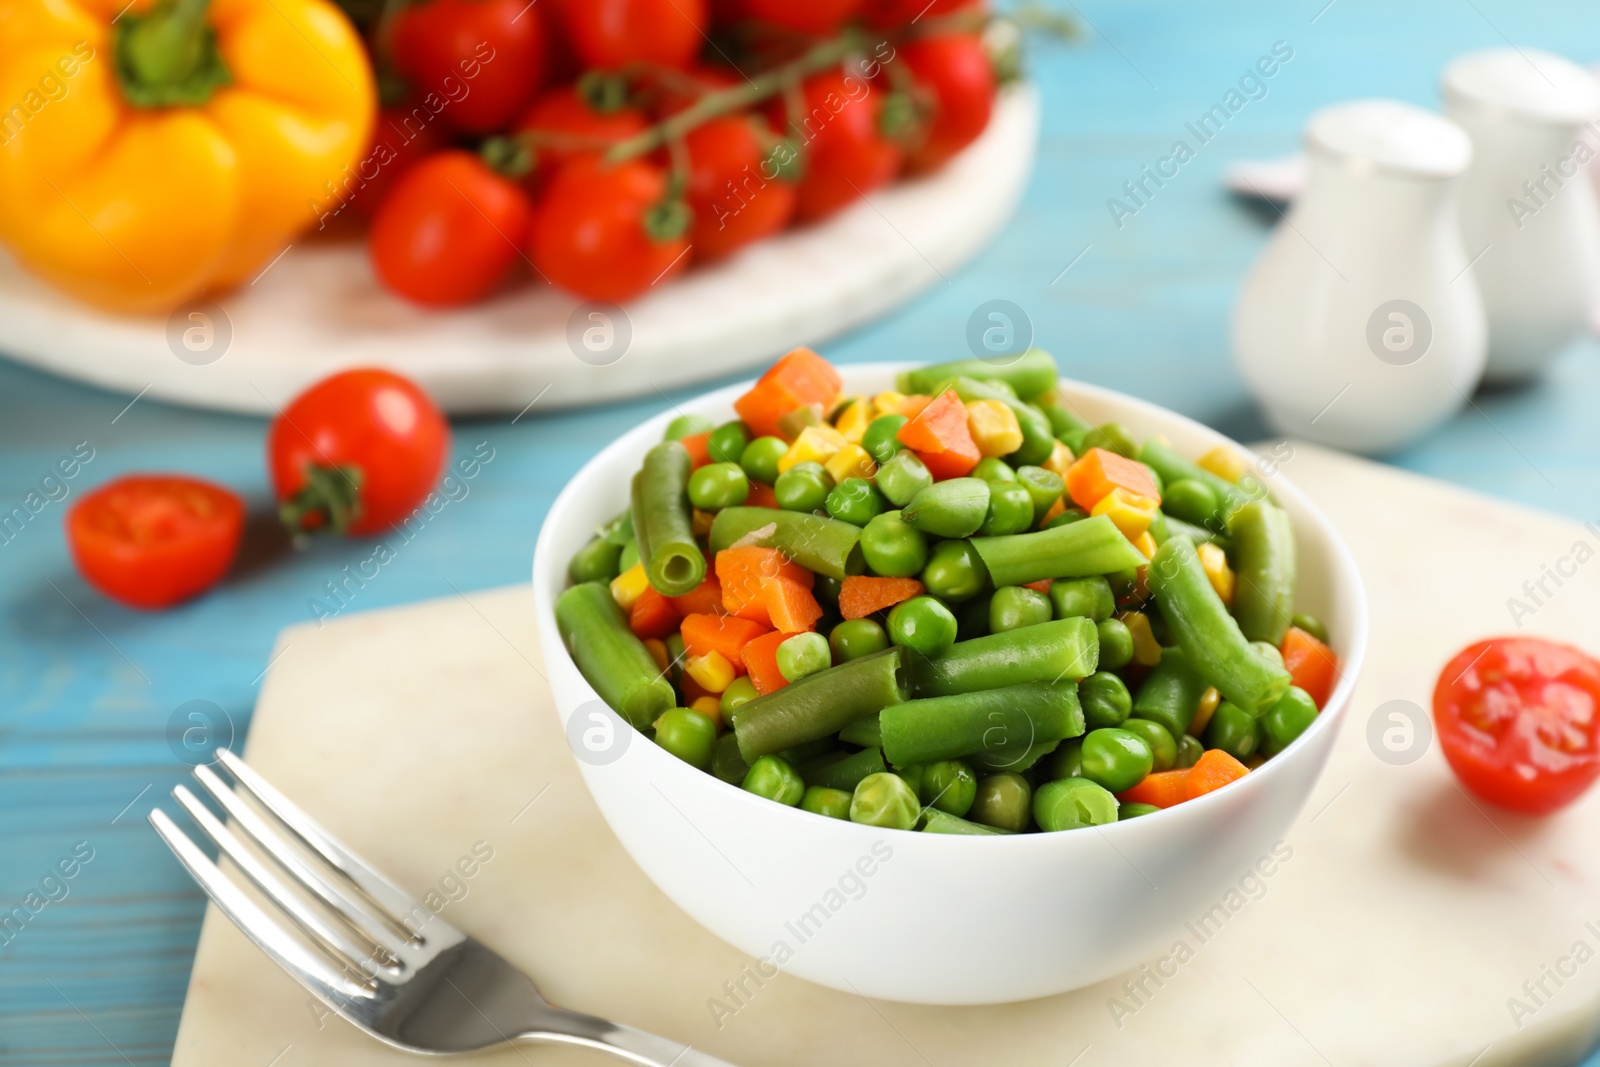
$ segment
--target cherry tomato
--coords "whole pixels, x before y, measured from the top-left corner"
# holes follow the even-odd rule
[[[743,9],[746,16],[780,28],[811,35],[826,36],[834,34],[859,11],[863,0],[806,0],[802,3],[795,0],[743,0]]]
[[[983,0],[864,0],[863,13],[868,24],[876,28],[889,29],[902,27],[914,21],[919,22],[951,14],[963,10],[982,10],[986,6]]]
[[[389,290],[416,303],[436,307],[460,305],[482,298],[502,280],[521,255],[519,243],[532,211],[528,193],[517,183],[494,172],[477,155],[458,149],[432,155],[404,174],[379,209],[370,232],[369,251],[376,274]]]
[[[591,153],[645,131],[649,126],[649,119],[639,109],[626,105],[610,111],[598,111],[576,86],[569,85],[551,89],[540,95],[517,123],[513,133],[539,132],[573,137],[572,144],[551,143],[534,145],[534,169],[531,179],[537,186],[575,156]]]
[[[1442,670],[1433,695],[1434,717],[1445,757],[1461,782],[1476,795],[1496,805],[1528,814],[1544,814],[1567,805],[1585,792],[1600,774],[1600,662],[1574,648],[1541,639],[1508,637],[1483,640],[1464,649]]]
[[[525,0],[427,0],[402,6],[392,25],[392,52],[396,66],[419,97],[431,92],[444,102],[438,119],[454,129],[468,134],[487,134],[503,128],[523,107],[545,78],[547,44],[542,11]]]
[[[834,69],[808,78],[803,85],[805,113],[796,136],[801,143],[804,169],[799,191],[797,217],[806,222],[826,217],[893,181],[903,162],[903,150],[883,131],[884,104],[888,94],[856,74]],[[771,113],[781,118],[785,115],[781,101],[775,104]]]
[[[103,594],[133,608],[162,609],[207,590],[224,575],[237,553],[244,525],[244,506],[236,494],[199,479],[173,475],[133,475],[120,478],[87,494],[71,508],[65,520],[69,548],[82,577]]]
[[[635,63],[657,63],[679,68],[688,67],[703,46],[708,22],[707,0],[580,0],[563,4],[560,12],[566,36],[586,67],[613,70]]]
[[[938,167],[981,135],[990,120],[996,87],[995,75],[983,40],[977,33],[949,33],[915,39],[903,45],[899,57],[907,63],[930,110],[923,135],[907,158],[908,170],[921,173]]]
[[[592,157],[579,157],[567,163],[551,180],[534,217],[529,240],[531,260],[549,281],[589,300],[624,302],[685,268],[689,259],[688,218],[681,205],[668,204],[666,172],[658,166],[637,158],[611,167]]]
[[[380,111],[369,150],[356,170],[361,182],[348,201],[349,206],[359,217],[371,219],[400,176],[420,161],[448,144],[447,136],[429,110],[421,103],[384,108]]]
[[[385,531],[411,514],[422,503],[440,476],[449,443],[449,425],[428,396],[410,380],[386,370],[370,368],[341,372],[319,382],[297,397],[273,422],[268,433],[268,463],[283,520],[294,532],[325,531],[363,535]]]
[[[753,115],[729,115],[712,120],[694,130],[685,140],[690,164],[687,199],[694,214],[692,243],[697,256],[709,259],[719,258],[783,229],[792,218],[797,202],[797,185],[785,174],[795,157],[793,146],[773,135],[765,123]]]

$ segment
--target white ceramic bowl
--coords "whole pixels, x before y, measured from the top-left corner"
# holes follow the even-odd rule
[[[1136,966],[1169,945],[1176,931],[1270,852],[1311,792],[1332,747],[1360,667],[1368,632],[1365,595],[1353,561],[1328,521],[1281,473],[1266,481],[1295,522],[1300,558],[1299,607],[1326,619],[1344,671],[1326,710],[1292,746],[1238,783],[1167,811],[1093,830],[993,838],[899,832],[833,820],[772,803],[699,772],[637,735],[615,763],[578,762],[593,798],[624,847],[664,893],[709,930],[754,958],[763,974],[772,966],[835,989],[904,1002],[971,1005],[1022,1000],[1078,988]],[[552,611],[571,557],[599,526],[627,506],[629,478],[675,412],[667,412],[620,438],[584,467],[558,497],[541,530],[534,559],[533,586],[546,669],[564,724],[586,703],[599,700],[562,645]],[[1163,434],[1183,453],[1196,457],[1227,439],[1172,412],[1107,390],[1065,381],[1061,390],[1091,421],[1122,421],[1140,437]],[[847,393],[889,389],[901,364],[841,366]],[[725,421],[746,383],[705,395],[680,409]]]

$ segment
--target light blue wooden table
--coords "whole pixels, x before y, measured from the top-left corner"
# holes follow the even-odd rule
[[[901,311],[826,348],[839,361],[963,356],[964,325],[979,302],[1002,297],[1023,307],[1068,374],[1145,396],[1248,439],[1264,432],[1228,360],[1227,321],[1236,282],[1266,237],[1268,217],[1223,195],[1216,179],[1228,160],[1286,153],[1311,110],[1339,99],[1379,94],[1432,104],[1437,71],[1454,53],[1513,41],[1592,61],[1600,57],[1600,10],[1589,0],[1233,0],[1197,5],[1151,0],[1085,0],[1079,13],[1099,31],[1080,47],[1037,44],[1031,67],[1046,96],[1045,133],[1036,175],[1018,217],[978,260]],[[244,732],[276,632],[310,617],[307,603],[340,568],[368,554],[360,543],[325,542],[288,555],[266,532],[253,537],[242,569],[210,597],[162,615],[137,615],[101,600],[74,575],[59,534],[64,505],[52,503],[0,551],[0,913],[18,905],[79,841],[94,851],[63,899],[46,907],[0,950],[0,1064],[162,1064],[170,1056],[203,903],[146,825],[143,814],[189,771],[168,746],[168,719],[187,700],[214,701]],[[458,422],[457,450],[487,439],[498,453],[464,500],[444,512],[358,595],[361,610],[525,580],[537,526],[558,488],[593,452],[666,402],[657,398],[599,410]],[[9,510],[75,443],[89,441],[96,456],[73,484],[74,494],[127,470],[182,469],[234,486],[267,513],[261,420],[180,409],[114,396],[0,363],[0,509]],[[1600,353],[1592,340],[1576,346],[1542,385],[1484,396],[1430,440],[1392,459],[1399,465],[1580,519],[1600,519]],[[1116,229],[1104,203],[1279,40],[1295,50],[1262,99],[1251,103],[1145,209]]]

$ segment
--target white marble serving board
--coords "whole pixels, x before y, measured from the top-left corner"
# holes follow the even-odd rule
[[[1035,87],[1023,83],[1003,91],[990,124],[980,139],[932,176],[896,183],[822,224],[790,230],[716,266],[697,268],[625,306],[632,341],[620,361],[580,360],[568,340],[568,325],[580,301],[527,278],[494,300],[448,313],[417,309],[379,287],[362,242],[300,240],[249,284],[219,298],[192,336],[198,354],[182,347],[188,307],[168,316],[128,317],[99,312],[44,286],[0,250],[0,354],[110,389],[204,407],[270,414],[310,384],[344,367],[381,364],[414,378],[449,412],[518,411],[538,397],[542,408],[609,400],[722,376],[770,360],[796,344],[816,344],[870,320],[945,278],[986,244],[1012,214],[1030,175],[1039,133],[1039,98]]]
[[[1600,959],[1563,963],[1578,942],[1600,949],[1600,791],[1547,820],[1522,819],[1467,800],[1434,749],[1407,767],[1380,762],[1366,739],[1376,707],[1396,698],[1427,706],[1436,671],[1466,642],[1513,628],[1505,601],[1595,530],[1299,443],[1282,469],[1324,508],[1349,541],[1372,597],[1372,644],[1349,720],[1328,769],[1265,878],[1245,882],[1226,918],[1172,934],[1193,953],[1157,984],[1140,971],[1063,997],[964,1010],[867,1001],[781,975],[759,986],[746,975],[753,962],[704,931],[655,890],[619,847],[584,790],[543,684],[530,594],[525,587],[482,592],[285,631],[273,658],[245,753],[255,767],[415,894],[455,889],[443,914],[525,968],[554,1001],[651,1029],[742,1065],[1092,1067],[1180,1062],[1189,1067],[1477,1067],[1572,1064],[1600,1037]],[[400,1067],[413,1062],[330,1016],[213,910],[207,913],[173,1063],[178,1067]],[[1600,564],[1587,564],[1528,620],[1524,629],[1600,649]],[[590,1053],[523,1046],[476,1060],[487,1067],[553,1067],[610,1062]],[[469,879],[450,882],[452,867],[481,841],[494,855]],[[906,937],[959,936],[961,902],[953,900],[950,929],[906,931]],[[1549,996],[1529,1003],[1522,983],[1543,981]],[[1558,988],[1541,969],[1576,970]],[[1142,982],[1148,993],[1132,999],[1122,982]],[[1531,1009],[1514,1020],[1508,997]]]

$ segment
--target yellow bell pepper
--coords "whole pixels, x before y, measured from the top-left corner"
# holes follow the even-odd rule
[[[846,438],[831,426],[807,426],[796,438],[784,455],[779,458],[777,467],[782,474],[802,462],[825,463],[847,445]]]
[[[0,114],[0,238],[30,271],[79,298],[117,310],[164,310],[190,297],[251,279],[302,230],[317,220],[316,208],[367,148],[376,110],[374,78],[359,36],[341,11],[323,0],[136,0],[124,10],[122,0],[0,0],[0,106],[11,109]]]
[[[850,478],[870,479],[876,474],[877,466],[868,453],[858,444],[847,444],[827,460],[824,466],[837,483]]]

